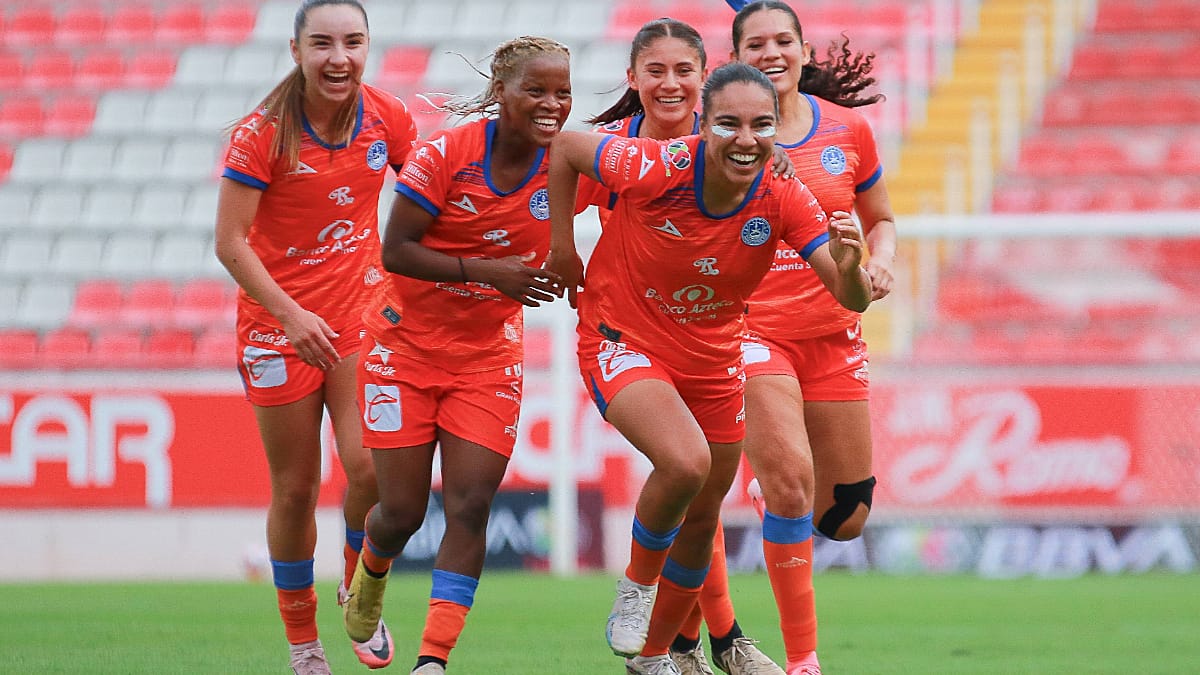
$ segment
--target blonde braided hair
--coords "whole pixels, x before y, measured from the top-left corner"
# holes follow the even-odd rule
[[[490,77],[482,72],[479,73],[490,80],[487,87],[475,96],[467,98],[452,98],[434,107],[464,117],[479,114],[490,116],[498,115],[499,100],[497,91],[499,82],[506,82],[519,73],[526,63],[533,58],[545,54],[561,54],[569,59],[570,55],[569,50],[565,45],[549,38],[534,36],[522,36],[503,43],[492,52],[490,67]]]

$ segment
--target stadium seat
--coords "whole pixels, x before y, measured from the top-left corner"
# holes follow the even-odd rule
[[[3,42],[10,48],[37,47],[52,44],[57,22],[53,10],[44,5],[34,5],[17,8],[8,17],[7,24],[4,29]]]
[[[419,43],[430,40],[431,36],[438,36],[444,34],[449,26],[455,26],[456,3],[450,2],[412,3],[404,16],[403,32],[402,37],[404,42],[412,42]]]
[[[90,352],[90,367],[100,369],[122,369],[143,367],[143,333],[139,330],[112,327],[98,330],[93,337]]]
[[[240,44],[246,41],[253,31],[257,15],[255,8],[240,4],[227,3],[218,6],[209,13],[204,22],[204,39],[206,43],[221,44]]]
[[[112,325],[117,322],[124,299],[124,287],[119,281],[108,279],[91,279],[82,281],[77,285],[73,304],[67,322],[70,326],[89,329],[105,325]]]
[[[199,4],[188,2],[171,3],[159,14],[155,32],[155,38],[159,43],[167,45],[185,45],[199,43],[205,39],[204,18],[204,11]]]
[[[177,57],[171,52],[148,50],[143,50],[135,53],[128,61],[126,76],[126,85],[134,88],[159,89],[170,83],[175,73]]]
[[[375,78],[379,86],[395,93],[395,89],[406,89],[417,86],[423,80],[429,61],[429,49],[421,46],[397,46],[386,51],[383,57],[381,66]]]
[[[88,332],[74,328],[57,328],[44,333],[38,346],[37,359],[40,368],[55,370],[73,370],[91,366],[91,338]]]
[[[214,227],[217,202],[217,190],[215,184],[202,184],[192,189],[186,202],[183,214],[183,225],[194,230],[200,230],[211,233]]]
[[[232,370],[238,364],[236,334],[230,327],[220,327],[207,329],[197,337],[194,352],[194,366],[200,368],[228,369]]]
[[[24,59],[15,52],[0,51],[0,90],[7,92],[14,92],[25,86]]]
[[[95,101],[90,94],[66,93],[56,97],[51,105],[47,108],[42,132],[48,136],[68,138],[77,138],[85,136],[90,132],[95,118]]]
[[[161,278],[148,278],[131,283],[126,290],[125,299],[119,314],[119,323],[125,326],[139,328],[148,327],[168,327],[173,319],[175,303],[175,292],[171,282]]]
[[[35,199],[30,215],[29,224],[33,229],[48,233],[71,229],[76,225],[82,212],[83,191],[75,187],[50,185],[40,190]]]
[[[157,134],[171,134],[190,133],[195,131],[194,116],[200,94],[192,92],[186,93],[175,90],[165,90],[156,93],[149,98],[144,115],[141,119],[144,129]]]
[[[44,49],[35,51],[31,59],[26,62],[24,70],[25,87],[34,91],[65,89],[74,85],[75,65],[70,53],[54,49]]]
[[[184,207],[187,197],[187,188],[180,186],[162,186],[152,185],[142,191],[135,202],[131,222],[133,227],[149,230],[173,230],[182,226]]]
[[[144,4],[120,2],[113,10],[108,22],[105,42],[113,46],[126,45],[148,45],[155,37],[156,19],[154,11],[150,6]]]
[[[127,139],[118,146],[112,165],[112,177],[118,180],[137,183],[148,183],[161,177],[165,154],[165,141],[141,139]]]
[[[0,104],[0,138],[12,138],[21,139],[41,135],[43,130],[45,113],[39,97],[20,94],[6,97]]]
[[[86,138],[75,141],[67,146],[62,163],[62,178],[71,182],[95,182],[106,181],[110,178],[113,158],[118,144],[113,140]]]
[[[190,183],[212,180],[218,173],[217,144],[205,139],[177,139],[167,148],[164,158],[162,177],[168,180]]]
[[[11,146],[0,142],[0,184],[2,184],[7,178],[12,166],[14,158],[14,152]]]
[[[0,317],[9,320],[16,315],[20,300],[23,283],[21,280],[0,280]]]
[[[176,327],[194,330],[225,326],[232,330],[235,304],[232,282],[210,279],[193,279],[183,283],[177,294],[173,322]]]
[[[176,329],[164,329],[151,331],[143,343],[139,367],[176,369],[192,367],[195,361],[195,338],[191,331]]]
[[[120,87],[126,85],[125,64],[123,55],[118,51],[109,49],[92,52],[83,57],[77,65],[74,82],[76,87],[91,91],[101,91]]]
[[[175,278],[192,277],[204,274],[210,258],[214,255],[206,234],[187,232],[172,232],[163,234],[155,249],[154,256],[149,265],[150,272],[158,276]]]
[[[0,328],[0,370],[21,370],[33,368],[38,365],[37,355],[39,336],[37,330],[14,328]]]
[[[0,237],[7,231],[21,231],[28,227],[28,218],[33,206],[35,188],[15,185],[0,186]]]
[[[49,329],[63,325],[68,317],[72,303],[74,288],[72,283],[55,280],[44,280],[31,276],[31,281],[27,282],[22,293],[16,314],[12,323],[17,326],[41,329]]]
[[[21,276],[39,276],[44,274],[48,268],[53,246],[52,236],[44,233],[13,233],[4,238],[0,245],[0,270],[7,274]]]
[[[497,33],[504,24],[504,20],[507,8],[504,3],[491,0],[467,0],[459,6],[456,20],[453,24],[452,34],[454,38],[478,39],[490,42],[501,36]]]
[[[84,228],[95,231],[110,232],[131,228],[137,193],[135,188],[118,186],[102,183],[93,187],[85,197],[79,223]]]
[[[223,75],[221,70],[208,74],[222,84],[232,87],[262,88],[264,92],[273,84],[280,79],[286,71],[280,71],[276,64],[286,55],[286,63],[291,64],[290,54],[284,48],[277,46],[243,45],[230,50],[226,47],[227,58],[223,59]],[[181,59],[179,81],[190,80],[192,73],[184,69],[201,67],[190,62],[186,64]],[[211,59],[215,63],[218,59],[208,53],[192,50],[184,54],[185,59],[190,56],[194,59],[201,57],[205,60]]]
[[[104,236],[91,233],[67,232],[59,236],[55,242],[47,272],[58,278],[84,278],[96,275],[100,270],[100,261],[104,244]]]
[[[144,130],[147,105],[150,95],[142,92],[130,91],[111,91],[99,96],[93,128],[95,133],[117,136],[139,132]]]
[[[13,166],[10,177],[12,181],[35,185],[39,183],[57,178],[60,173],[67,144],[65,140],[40,138],[25,140],[17,146],[14,153]]]
[[[153,255],[154,237],[146,233],[119,233],[109,237],[102,259],[102,271],[105,275],[120,278],[138,278],[146,275],[148,264]]]
[[[88,4],[68,7],[59,16],[53,40],[58,44],[68,46],[90,46],[100,44],[106,39],[107,16],[104,11],[96,6]]]
[[[251,112],[254,104],[248,104],[244,93],[228,91],[215,91],[211,90],[203,93],[198,103],[193,122],[195,127],[204,131],[206,137],[214,138],[230,125],[234,124]],[[215,149],[209,153],[215,155]]]

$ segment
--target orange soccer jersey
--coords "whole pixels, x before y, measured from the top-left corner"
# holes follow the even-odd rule
[[[707,213],[700,192],[703,183],[705,143],[696,135],[667,142],[611,136],[600,142],[593,168],[606,189],[620,196],[587,267],[587,290],[579,297],[580,335],[593,335],[602,325],[652,351],[659,360],[684,373],[739,364],[745,302],[773,261],[777,242],[785,241],[805,258],[828,240],[826,217],[817,201],[799,180],[774,178],[769,170],[760,172],[742,205],[727,214]]]
[[[495,120],[480,120],[438,133],[417,148],[397,178],[396,192],[421,206],[435,217],[420,243],[450,256],[498,258],[534,254],[528,265],[536,267],[544,261],[549,245],[549,208],[546,189],[547,153],[541,148],[528,174],[516,188],[504,193],[493,184],[489,170],[496,127]],[[476,372],[511,366],[523,357],[523,305],[482,282],[429,282],[389,273],[364,315],[370,335],[392,348],[402,348],[413,358],[433,363],[452,373]]]
[[[858,112],[805,94],[813,112],[813,126],[807,137],[795,145],[783,145],[795,167],[797,177],[811,190],[827,213],[852,210],[856,193],[870,188],[881,178],[882,172],[874,138],[866,120]],[[861,315],[842,306],[826,288],[811,267],[784,244],[776,249],[775,260],[761,284],[751,297],[747,325],[754,332],[776,339],[801,339],[833,333],[854,325]]]
[[[588,205],[595,204],[600,208],[599,219],[602,226],[606,224],[611,215],[611,210],[616,203],[617,195],[604,189],[602,185],[582,177],[579,186],[579,197],[577,201],[577,212],[582,212]],[[627,138],[638,138],[646,115],[642,113],[624,118],[595,127],[593,131]],[[691,134],[699,134],[699,117],[698,113],[693,113],[693,122]]]
[[[271,145],[277,125],[263,123],[263,109],[246,117],[235,131],[225,159],[223,176],[264,191],[247,239],[272,277],[298,304],[322,317],[332,329],[344,335],[361,328],[361,313],[373,284],[381,280],[377,201],[389,164],[398,168],[418,138],[415,126],[405,105],[397,97],[363,84],[355,128],[349,143],[333,147],[315,136],[305,119],[298,164],[286,167],[284,158],[271,158]],[[281,328],[277,320],[243,291],[238,292],[238,332],[244,339],[250,331],[264,327]]]

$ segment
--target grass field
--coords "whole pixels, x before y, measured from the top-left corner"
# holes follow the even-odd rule
[[[982,674],[1180,674],[1200,672],[1200,577],[1153,575],[1044,580],[983,580],[971,577],[904,577],[826,573],[817,577],[823,667],[828,675],[909,673]],[[287,673],[287,655],[269,584],[229,583],[61,584],[0,585],[0,673]],[[532,574],[495,573],[484,576],[471,617],[449,667],[455,675],[623,674],[622,662],[607,650],[602,633],[616,578],[590,575],[569,581]],[[391,580],[385,614],[398,648],[396,660],[385,672],[408,673],[416,653],[429,582],[425,575],[397,575]],[[769,588],[764,575],[741,575],[730,580],[740,622],[770,655],[783,659]],[[320,628],[335,673],[368,672],[352,655],[341,628],[340,613],[332,599],[335,581],[321,583]]]

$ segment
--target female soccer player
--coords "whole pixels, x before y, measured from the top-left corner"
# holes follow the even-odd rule
[[[836,213],[830,222],[800,181],[774,177],[765,167],[772,159],[777,111],[775,88],[759,70],[736,62],[716,69],[704,85],[700,135],[667,142],[566,131],[552,145],[549,183],[552,231],[551,254],[546,267],[562,277],[562,288],[579,310],[579,357],[583,381],[600,411],[654,465],[636,504],[629,566],[617,585],[617,597],[607,625],[607,639],[614,653],[628,657],[627,670],[636,673],[679,673],[667,650],[693,603],[672,602],[655,613],[656,629],[666,639],[646,640],[661,575],[673,596],[696,595],[707,572],[721,501],[731,483],[744,436],[743,373],[740,350],[745,302],[774,259],[776,242],[787,241],[813,267],[842,304],[860,310],[870,303],[870,281],[859,265],[861,240],[849,214]],[[577,294],[584,270],[574,244],[572,216],[579,174],[595,180],[618,195],[613,213],[588,264],[587,291]]]
[[[568,49],[554,40],[524,36],[500,45],[493,54],[489,87],[476,99],[455,108],[464,114],[489,113],[488,117],[439,133],[419,146],[400,174],[383,246],[383,264],[390,274],[365,315],[368,330],[358,378],[365,444],[373,450],[381,500],[368,517],[366,542],[344,611],[345,629],[355,642],[369,638],[380,617],[390,563],[422,524],[427,508],[435,447],[440,447],[446,528],[434,566],[431,596],[415,674],[442,674],[470,611],[484,562],[486,529],[491,502],[502,480],[514,446],[522,389],[522,308],[553,300],[557,276],[539,269],[550,244],[546,184],[546,148],[564,124],[572,107]]]
[[[296,673],[329,673],[317,630],[313,562],[316,539],[315,510],[320,486],[322,409],[328,409],[348,484],[344,505],[346,585],[361,549],[365,513],[377,499],[372,462],[362,445],[354,383],[363,307],[381,273],[378,266],[377,200],[389,165],[399,167],[416,141],[416,128],[400,100],[360,82],[370,42],[365,11],[357,0],[305,0],[295,15],[291,52],[297,66],[232,132],[220,189],[215,232],[216,254],[240,286],[237,317],[240,369],[247,397],[253,405],[271,473],[271,499],[267,520],[267,536],[279,606]],[[367,638],[374,647],[355,645],[357,657],[372,668],[388,664],[391,658],[386,627],[380,622]]]
[[[663,140],[700,133],[698,109],[701,89],[707,74],[707,57],[702,38],[692,26],[674,19],[662,18],[645,23],[633,38],[627,75],[629,88],[613,106],[588,121],[599,126],[598,131],[619,136],[650,138]],[[731,602],[715,605],[706,617],[715,661],[728,673],[739,675],[747,673],[782,673],[781,669],[744,634],[736,619]],[[671,646],[671,656],[685,675],[711,673],[699,637],[699,617],[694,625],[685,629],[688,635],[677,638]],[[727,598],[723,530],[718,526],[714,543],[713,565],[705,585],[706,593]],[[601,211],[601,223],[607,222],[617,196],[593,181],[584,181],[580,191],[597,190],[609,197]],[[787,154],[775,146],[776,158],[774,169],[779,174],[790,175],[794,172]],[[662,585],[658,601],[660,608],[670,604],[673,585]],[[593,201],[596,197],[585,194],[580,201]]]
[[[765,546],[768,572],[777,601],[786,651],[788,675],[819,675],[812,565],[789,566],[776,564],[793,556],[811,562],[812,542],[805,530],[843,541],[861,534],[872,502],[871,437],[868,398],[869,384],[867,347],[861,336],[859,313],[840,306],[821,284],[818,275],[781,246],[776,263],[750,299],[745,343],[747,432],[745,450],[765,499],[764,536],[770,537],[782,527],[796,529],[791,552]],[[876,102],[880,96],[860,98],[859,93],[875,81],[867,76],[874,57],[853,54],[845,43],[830,48],[828,61],[818,61],[803,38],[798,16],[784,1],[765,0],[741,7],[732,24],[734,58],[760,70],[772,81],[779,96],[781,115],[777,142],[789,152],[798,175],[827,210],[856,211],[864,227],[875,301],[889,294],[893,284],[896,230],[874,138],[866,120],[851,108]],[[732,613],[727,587],[705,585],[700,603],[705,612]]]

